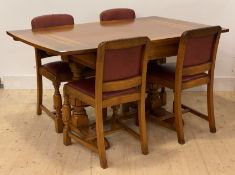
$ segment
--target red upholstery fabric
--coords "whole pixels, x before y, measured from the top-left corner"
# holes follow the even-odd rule
[[[140,75],[140,70],[142,54],[142,49],[141,45],[136,47],[129,48],[125,49],[111,50],[106,50],[105,54],[103,80],[104,82],[111,81],[119,80],[129,78]]]
[[[210,61],[212,56],[213,42],[214,44],[215,36],[213,35],[209,36],[203,37],[196,38],[196,37],[188,39],[187,38],[186,45],[185,55],[184,62],[184,67],[192,66],[201,64],[206,63]]]
[[[67,81],[72,79],[73,75],[70,69],[69,64],[69,63],[61,61],[57,61],[49,63],[42,65],[43,66],[39,69],[43,69],[52,74],[60,80],[63,81]]]
[[[90,96],[94,98],[95,96],[95,78],[91,78],[87,79],[84,79],[72,82],[66,84],[66,86],[69,86],[80,91],[85,94]],[[137,92],[137,89],[135,88],[131,88],[129,89],[124,90],[109,92],[104,92],[103,95],[103,99],[107,99],[113,97],[123,95],[132,93]]]
[[[125,8],[119,8],[115,9],[111,9],[103,11],[100,15],[100,21],[107,21],[118,20],[131,19],[135,19],[135,11],[131,9]]]
[[[74,24],[74,20],[73,16],[66,14],[52,14],[50,15],[45,15],[36,17],[32,19],[31,23],[32,29],[44,28],[49,27],[61,26],[66,25],[72,25]]]
[[[152,70],[148,70],[148,75],[151,76],[166,80],[167,81],[174,81],[175,79],[176,64],[174,63],[169,63],[167,64],[161,65],[157,65],[152,68],[150,69]],[[208,76],[207,75],[206,73],[201,73],[199,74],[187,76],[183,76],[182,79],[182,81],[185,82],[199,78],[204,77]]]

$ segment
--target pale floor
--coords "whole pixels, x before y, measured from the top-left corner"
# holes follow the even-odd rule
[[[235,92],[219,92],[215,93],[215,112],[217,127],[217,133],[212,135],[209,131],[207,122],[190,114],[184,114],[186,145],[178,145],[175,132],[169,130],[148,122],[149,148],[149,155],[142,155],[140,149],[138,140],[124,132],[119,132],[108,137],[112,147],[107,152],[107,156],[109,168],[104,170],[100,168],[98,156],[79,144],[75,143],[67,147],[62,144],[62,134],[55,134],[53,122],[44,113],[39,117],[35,113],[36,90],[0,90],[0,160],[0,175],[34,175],[38,174],[43,175],[73,175],[98,174],[109,175],[122,175],[127,174],[152,175],[201,175],[208,174],[217,175],[235,175]],[[191,93],[188,92],[183,94],[183,101],[189,105],[206,113],[206,94],[197,92]],[[46,103],[50,102],[51,95],[52,91],[46,91],[45,96]],[[172,98],[172,93],[168,97],[169,104],[171,104]]]

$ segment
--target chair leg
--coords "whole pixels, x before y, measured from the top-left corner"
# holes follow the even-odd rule
[[[59,90],[60,84],[61,83],[55,82],[53,84],[54,88],[55,92],[54,90],[53,100],[54,104],[54,108],[56,111],[55,125],[55,129],[57,133],[62,133],[63,131],[63,126],[62,115],[61,111],[62,107],[62,100],[61,95]]]
[[[107,119],[108,113],[106,112],[108,112],[107,109],[108,108],[103,108],[103,120],[106,121]]]
[[[162,105],[166,105],[166,94],[165,87],[162,87],[161,90],[160,94],[159,92],[161,103]]]
[[[103,125],[102,108],[100,106],[96,106],[95,110],[96,118],[96,128],[97,140],[97,144],[100,161],[100,164],[102,168],[107,168],[107,164],[105,148],[104,134]]]
[[[181,92],[179,91],[180,92],[175,91],[174,94],[174,107],[175,123],[177,133],[178,141],[179,144],[184,144],[185,142],[184,138],[183,125],[182,115],[181,104]]]
[[[210,82],[207,86],[207,104],[208,112],[208,116],[210,131],[211,133],[215,133],[216,131],[215,121],[214,112],[213,96],[213,84],[211,83]]]
[[[162,106],[162,102],[158,91],[159,87],[159,86],[155,81],[153,84],[152,82],[149,86],[148,101],[150,108],[149,110],[153,112]]]
[[[70,138],[68,133],[70,132],[70,128],[69,125],[71,117],[71,106],[69,102],[69,98],[70,97],[66,96],[64,98],[64,103],[62,109],[62,113],[64,125],[63,132],[63,141],[64,145],[68,146],[69,145],[71,144],[71,138]]]
[[[41,104],[42,106],[42,100],[43,94],[42,75],[41,75],[37,73],[37,115],[41,115],[42,113]]]
[[[145,109],[145,102],[144,100],[140,100],[139,102],[138,100],[138,118],[139,124],[140,134],[140,138],[142,153],[145,155],[149,154],[148,153],[148,143],[147,139],[146,126]]]

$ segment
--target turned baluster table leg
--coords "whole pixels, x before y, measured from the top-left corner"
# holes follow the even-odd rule
[[[90,131],[89,125],[89,121],[88,116],[85,109],[83,108],[87,105],[81,101],[77,99],[69,99],[71,100],[70,104],[71,103],[73,107],[73,110],[71,118],[71,123],[73,126],[74,127],[81,131],[81,132],[85,138],[89,133]],[[83,78],[82,74],[83,66],[76,63],[77,62],[69,61],[71,72],[72,70],[73,76],[73,80],[75,81],[80,79]],[[105,137],[105,147],[107,150],[110,146],[110,145],[107,139]],[[107,109],[103,109],[103,115],[105,121],[107,117]],[[97,139],[94,139],[93,142],[95,144],[97,143]],[[66,59],[65,56],[64,58]]]
[[[63,128],[62,113],[61,111],[62,107],[62,100],[61,95],[59,90],[60,86],[60,83],[56,82],[54,82],[53,85],[55,90],[54,92],[53,99],[54,103],[52,104],[54,104],[54,108],[56,111],[55,126],[56,132],[59,133],[63,132]]]
[[[151,111],[149,112],[154,112],[159,109],[162,105],[161,99],[158,91],[158,85],[156,83],[152,83],[148,85],[149,87],[148,91],[149,90],[147,99],[147,103],[148,109]]]
[[[148,91],[149,89],[148,96],[146,102],[146,106],[151,115],[149,115],[151,119],[162,126],[168,128],[172,130],[175,130],[174,123],[174,116],[163,108],[162,107],[166,102],[166,95],[165,88],[159,87],[156,82],[151,82],[153,83],[148,84]],[[161,90],[159,93],[159,88],[161,88]]]
[[[86,112],[84,108],[85,106],[85,104],[79,100],[78,99],[74,99],[76,100],[71,101],[73,108],[74,106],[72,118],[72,123],[75,127],[84,126],[88,126],[89,124],[89,120]],[[79,67],[79,65],[73,62],[70,62],[70,67],[73,74],[73,80],[78,80],[82,77],[81,76],[82,67]]]

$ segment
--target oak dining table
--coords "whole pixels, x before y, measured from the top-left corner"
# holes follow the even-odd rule
[[[35,49],[43,51],[50,55],[61,56],[63,60],[69,62],[75,80],[80,79],[80,71],[82,67],[89,67],[95,70],[97,46],[104,41],[119,39],[124,38],[129,38],[143,36],[147,36],[151,41],[149,52],[148,54],[149,60],[161,60],[164,58],[177,55],[179,40],[182,33],[187,30],[205,27],[209,26],[209,25],[173,19],[154,16],[149,17],[143,17],[132,20],[125,20],[87,23],[64,26],[39,29],[31,30],[33,29],[7,31],[7,34],[17,41],[20,41],[35,48]],[[74,128],[79,128],[80,125],[88,125],[88,123],[83,119],[87,117],[86,113],[82,106],[83,106],[82,102],[76,102],[76,105],[74,109],[74,115],[73,120]],[[157,89],[155,90],[156,94],[150,100],[152,111],[159,109],[163,103],[159,97]],[[162,118],[155,119],[160,123],[166,127],[169,127],[168,123],[163,121],[167,118]],[[223,28],[222,32],[224,33],[229,31],[229,29]]]

